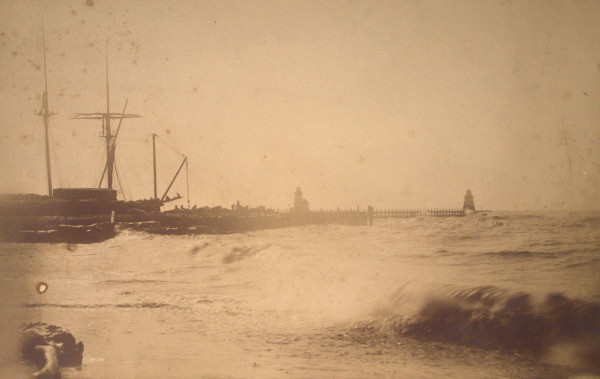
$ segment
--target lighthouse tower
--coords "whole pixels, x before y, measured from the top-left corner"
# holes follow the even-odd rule
[[[293,209],[292,207],[292,212],[299,213],[305,213],[309,212],[309,203],[305,198],[304,200],[303,195],[300,187],[298,186],[295,193],[294,204]]]
[[[464,199],[463,210],[465,212],[471,213],[469,212],[475,212],[474,198],[470,189],[467,189]]]

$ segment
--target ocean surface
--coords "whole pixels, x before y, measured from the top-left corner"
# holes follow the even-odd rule
[[[0,284],[3,351],[1,377],[24,376],[34,370],[17,360],[16,330],[23,321],[45,322],[66,328],[85,344],[83,367],[63,369],[64,378],[321,377],[534,378],[591,376],[600,374],[600,212],[494,212],[458,218],[377,219],[374,226],[312,226],[225,235],[161,236],[125,231],[112,240],[90,245],[43,244],[0,244]],[[48,290],[40,295],[34,287],[40,280],[48,284]]]

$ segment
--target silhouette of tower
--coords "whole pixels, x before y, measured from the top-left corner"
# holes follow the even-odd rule
[[[302,192],[300,187],[297,187],[295,194],[294,201],[294,205],[292,210],[295,212],[308,212],[309,210],[309,204],[307,200],[303,198]]]
[[[470,189],[467,189],[466,193],[464,198],[463,211],[475,211],[474,199],[472,193]]]

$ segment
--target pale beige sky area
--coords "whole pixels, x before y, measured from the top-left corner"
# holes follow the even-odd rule
[[[40,109],[43,84],[42,14],[45,20],[50,108],[58,114],[52,118],[54,186],[93,186],[100,177],[103,155],[100,122],[70,120],[75,112],[105,111],[105,46],[109,57],[111,110],[120,111],[128,98],[127,112],[142,114],[144,118],[124,121],[117,149],[120,170],[134,199],[152,196],[151,133],[155,132],[189,156],[192,204],[229,206],[238,199],[243,205],[285,208],[292,203],[294,187],[301,185],[313,208],[362,207],[460,208],[466,188],[473,190],[477,206],[492,209],[599,209],[600,181],[600,1],[152,1],[80,0],[0,1],[0,192],[46,192],[42,119],[33,113]],[[159,143],[159,192],[165,189],[179,162],[179,157]],[[185,177],[177,179],[174,191],[185,194]]]

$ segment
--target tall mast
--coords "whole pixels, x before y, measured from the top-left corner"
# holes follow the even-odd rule
[[[45,136],[45,149],[46,163],[47,175],[48,195],[52,197],[52,181],[51,170],[50,155],[49,132],[49,119],[53,114],[49,112],[48,97],[48,87],[47,78],[46,57],[45,34],[45,29],[44,20],[42,16],[43,47],[44,73],[44,82],[45,86],[42,101],[42,107],[38,115],[43,117],[44,122]]]
[[[156,166],[156,151],[155,144],[156,134],[152,133],[153,149],[153,169],[154,189],[154,199],[158,199],[157,194],[157,185]]]
[[[107,111],[105,119],[105,134],[107,157],[107,188],[112,189],[113,181],[113,174],[114,158],[116,146],[115,144],[115,148],[111,148],[113,144],[112,141],[112,135],[110,121],[110,106],[109,93],[108,54],[106,48],[106,89]]]
[[[106,146],[106,164],[100,180],[99,189],[102,184],[105,172],[107,175],[107,188],[112,189],[113,187],[113,177],[117,136],[118,136],[122,120],[125,118],[138,118],[142,116],[135,114],[128,114],[124,113],[127,106],[127,100],[122,113],[111,113],[110,110],[109,84],[108,61],[108,54],[106,51],[106,94],[107,110],[105,113],[101,112],[89,113],[76,113],[72,119],[85,119],[102,120],[102,136],[105,140]],[[113,136],[111,128],[111,119],[119,119],[119,123],[116,132]]]
[[[165,200],[168,193],[170,189],[180,172],[183,167],[186,163],[187,162],[187,158],[184,154],[182,162],[166,190],[160,199],[161,203]]]
[[[186,158],[186,181],[187,193],[187,197],[188,209],[190,209],[190,200],[189,181],[189,162]]]

